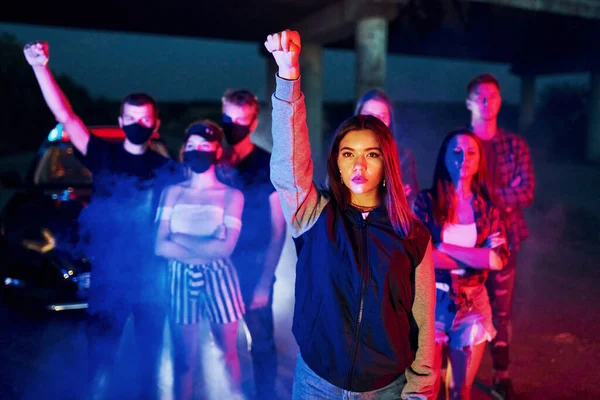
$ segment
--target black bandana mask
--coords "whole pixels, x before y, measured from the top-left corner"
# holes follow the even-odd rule
[[[227,141],[230,145],[234,145],[240,142],[247,137],[250,133],[250,125],[239,125],[232,122],[230,118],[224,115],[222,125],[223,131]]]
[[[150,138],[154,130],[154,127],[147,127],[137,123],[132,124],[123,126],[122,128],[125,133],[127,139],[132,143],[136,145],[140,145],[146,143]]]
[[[209,152],[205,151],[191,150],[193,151],[185,151],[183,154],[183,160],[185,165],[189,166],[192,171],[199,174],[207,171],[210,167],[210,166],[214,165],[217,159],[216,155],[216,151]]]

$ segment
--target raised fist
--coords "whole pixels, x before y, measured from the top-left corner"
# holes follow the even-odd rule
[[[286,79],[297,79],[299,76],[299,56],[301,48],[301,41],[299,33],[296,31],[286,30],[281,32],[272,34],[268,36],[264,44],[266,48],[273,56],[279,68],[279,77]]]
[[[49,46],[47,42],[36,41],[28,43],[24,46],[24,54],[27,61],[31,66],[39,66],[46,65],[49,60]]]

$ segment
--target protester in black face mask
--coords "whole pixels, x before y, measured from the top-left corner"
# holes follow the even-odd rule
[[[275,389],[278,372],[277,350],[275,345],[273,303],[275,273],[285,241],[286,226],[279,196],[270,180],[270,153],[251,142],[251,133],[257,128],[258,122],[259,105],[255,95],[247,89],[227,90],[222,99],[223,124],[226,138],[231,148],[231,153],[226,162],[220,165],[224,175],[231,179],[231,184],[244,193],[246,203],[242,220],[244,227],[232,258],[238,272],[243,296],[247,309],[244,320],[251,338],[252,345],[251,349],[256,396],[259,399],[277,399],[277,393]]]
[[[216,161],[216,151],[192,150],[186,150],[183,154],[183,162],[186,167],[189,167],[192,172],[199,174],[206,172]]]
[[[222,123],[225,136],[228,143],[233,146],[238,144],[247,138],[249,139],[252,127],[254,125],[254,120],[248,125],[243,125],[238,122],[238,123],[233,122],[230,116],[224,113]]]
[[[184,166],[188,171],[188,179],[181,183],[165,188],[157,216],[158,230],[156,242],[156,254],[169,260],[170,311],[169,315],[173,341],[175,375],[177,399],[192,399],[194,368],[198,355],[199,323],[202,317],[208,318],[215,339],[224,354],[224,358],[230,374],[232,395],[227,398],[242,398],[240,364],[236,347],[238,323],[245,311],[237,276],[230,257],[237,243],[242,224],[241,218],[245,200],[241,192],[222,183],[217,179],[214,166],[224,153],[221,144],[223,132],[216,124],[207,120],[194,123],[188,127],[180,155]]]
[[[158,196],[161,192],[161,177],[168,178],[170,168],[167,151],[156,151],[155,141],[149,138],[160,128],[157,103],[152,97],[144,93],[130,93],[122,102],[118,122],[127,137],[121,142],[107,142],[92,134],[76,113],[54,78],[49,67],[49,45],[44,42],[32,42],[24,46],[24,56],[32,68],[48,107],[58,122],[62,124],[79,159],[91,171],[93,178],[93,193],[91,201],[81,214],[78,222],[84,235],[89,238],[82,249],[92,261],[91,283],[88,301],[88,322],[87,331],[89,350],[89,395],[95,399],[112,396],[106,392],[107,388],[114,385],[109,378],[115,360],[122,331],[131,313],[135,320],[135,334],[139,352],[139,369],[141,397],[149,399],[158,397],[157,388],[158,364],[162,343],[162,334],[165,320],[164,303],[160,296],[165,268],[161,268],[152,250],[152,227]]]
[[[122,126],[126,136],[126,139],[130,142],[135,145],[142,145],[146,143],[150,138],[156,127],[152,126],[148,127],[137,122],[129,125]]]

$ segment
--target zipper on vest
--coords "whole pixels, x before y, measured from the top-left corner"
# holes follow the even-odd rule
[[[360,291],[359,306],[355,330],[351,360],[346,385],[347,389],[352,391],[352,384],[354,377],[357,361],[359,342],[359,338],[362,326],[362,321],[364,309],[364,302],[365,294],[369,277],[369,262],[367,240],[367,225],[366,221],[361,221],[360,227],[361,245],[361,261],[358,267],[361,267],[360,274],[361,287]]]

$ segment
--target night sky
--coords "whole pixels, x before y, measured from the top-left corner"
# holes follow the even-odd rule
[[[54,72],[68,74],[79,84],[87,88],[92,96],[102,96],[109,99],[119,99],[126,93],[139,90],[148,92],[161,101],[196,100],[219,100],[226,88],[245,87],[255,92],[261,100],[265,99],[266,82],[265,59],[259,55],[258,44],[227,41],[204,40],[176,37],[131,34],[0,23],[0,32],[12,33],[22,43],[34,40],[44,40],[50,43],[51,55],[50,66]],[[486,72],[494,73],[500,80],[504,101],[508,103],[519,103],[519,79],[509,73],[510,65],[399,56],[389,56],[387,90],[395,101],[431,102],[435,101],[460,102],[464,100],[466,83],[476,74]],[[324,101],[352,101],[354,93],[354,55],[351,51],[326,50],[324,54]],[[538,82],[538,95],[544,86],[550,83],[565,82],[585,83],[589,79],[585,74],[542,78]]]

